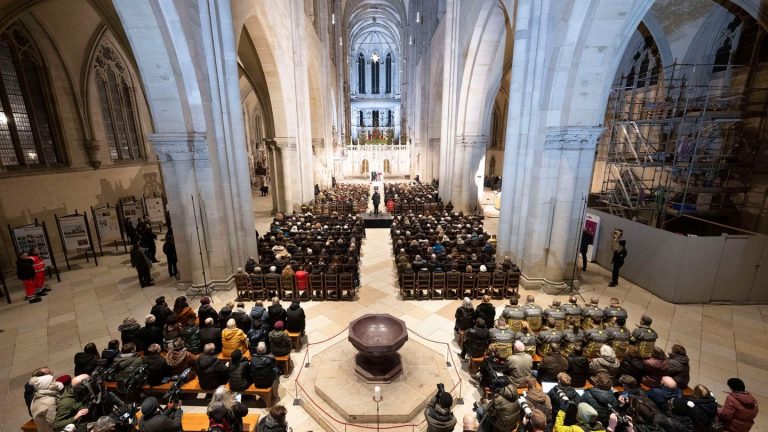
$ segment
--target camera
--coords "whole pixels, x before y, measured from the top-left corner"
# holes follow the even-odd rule
[[[174,402],[180,400],[181,389],[182,385],[186,383],[187,379],[192,372],[192,368],[186,368],[182,373],[177,376],[171,377],[174,382],[170,388],[162,397],[163,400],[167,400],[170,402]]]
[[[559,398],[563,401],[565,402],[569,402],[570,400],[563,390],[558,387],[556,389],[556,393]]]
[[[612,414],[615,414],[617,418],[617,431],[626,430],[626,427],[631,423],[631,418],[618,412],[613,406],[609,405],[608,406]]]
[[[521,408],[521,409],[526,417],[530,418],[532,414],[532,410],[525,397],[523,396],[518,397],[518,402]]]

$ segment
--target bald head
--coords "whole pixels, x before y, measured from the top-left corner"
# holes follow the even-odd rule
[[[535,301],[535,297],[532,295],[528,295],[526,298],[526,302],[529,303],[533,303]]]
[[[663,378],[662,376],[661,382],[662,386],[669,389],[676,389],[677,385],[674,379],[668,376],[664,376]]]

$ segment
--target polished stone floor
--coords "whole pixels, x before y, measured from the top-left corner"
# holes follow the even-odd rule
[[[53,291],[42,302],[30,305],[21,301],[23,294],[19,283],[11,281],[14,304],[0,306],[0,345],[4,347],[0,354],[0,408],[4,414],[0,420],[0,431],[14,431],[29,418],[23,401],[23,386],[33,369],[47,364],[57,374],[72,374],[74,354],[86,343],[94,341],[101,350],[111,338],[119,338],[117,327],[126,316],[133,316],[141,321],[159,294],[171,299],[182,294],[184,288],[168,277],[164,262],[152,269],[158,286],[141,289],[126,254],[101,258],[98,268],[83,262],[77,270],[62,273],[62,283],[52,283]],[[604,304],[612,295],[621,298],[634,324],[644,312],[654,317],[654,327],[660,334],[660,343],[668,350],[674,342],[685,345],[691,358],[691,382],[707,385],[721,402],[725,397],[725,381],[734,375],[742,378],[765,408],[768,398],[768,306],[676,305],[665,302],[639,287],[624,280],[616,288],[607,288],[610,273],[596,265],[592,265],[582,276],[582,293],[586,298],[599,294]],[[368,230],[362,249],[362,271],[359,298],[353,302],[309,302],[304,305],[308,317],[307,332],[309,342],[324,340],[341,332],[350,320],[365,313],[386,312],[403,319],[411,329],[430,339],[451,344],[452,350],[459,350],[452,338],[453,316],[458,301],[402,301],[398,299],[388,229]],[[292,406],[295,393],[295,372],[290,378],[281,380],[280,395],[289,412],[289,422],[295,432],[321,430],[301,407]],[[262,197],[254,195],[258,230],[263,233],[270,220],[271,197]],[[479,395],[470,385],[463,385],[464,404],[455,408],[459,421]],[[547,305],[555,296],[536,291],[521,290],[521,295],[534,294],[541,305]],[[219,292],[214,295],[215,306],[220,307],[235,296],[233,292]],[[768,430],[764,424],[768,413],[763,410],[754,431]],[[298,367],[306,353],[302,352],[292,354]],[[309,347],[312,352],[319,352],[331,343]],[[495,232],[496,218],[487,223],[489,232]],[[444,345],[434,344],[434,349],[444,354]],[[469,379],[465,369],[459,372],[464,380]],[[495,301],[498,313],[503,302]],[[203,407],[193,407],[190,411],[202,411]],[[196,308],[198,304],[194,298],[190,303]]]

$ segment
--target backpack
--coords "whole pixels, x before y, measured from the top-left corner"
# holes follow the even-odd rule
[[[24,399],[30,415],[30,417],[32,416],[31,411],[31,404],[34,398],[35,392],[35,387],[32,385],[28,383],[27,382],[24,386]]]
[[[219,420],[209,417],[209,426],[206,432],[232,432],[233,429],[229,421],[225,417]]]

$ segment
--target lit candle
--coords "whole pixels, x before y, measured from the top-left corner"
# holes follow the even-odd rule
[[[381,387],[379,386],[375,386],[374,391],[374,400],[378,402],[379,401],[381,400]]]

